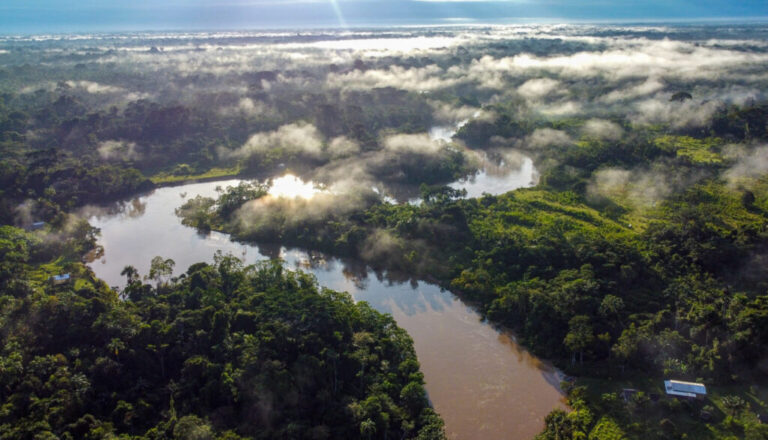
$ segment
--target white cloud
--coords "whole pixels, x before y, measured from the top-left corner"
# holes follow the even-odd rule
[[[401,66],[392,66],[388,69],[354,70],[346,73],[328,74],[327,84],[333,87],[353,89],[366,89],[378,87],[393,87],[413,91],[430,91],[450,87],[465,80],[447,74],[438,66],[433,64],[423,67],[406,68]]]
[[[550,116],[565,116],[583,113],[583,104],[576,101],[566,101],[564,102],[555,103],[551,104],[541,105],[536,109],[541,113]]]
[[[538,99],[557,91],[561,86],[560,81],[555,80],[548,78],[535,78],[527,81],[517,88],[518,93],[529,99]]]
[[[564,131],[547,128],[537,129],[526,138],[523,145],[530,148],[541,148],[551,146],[567,146],[573,144],[573,140]]]
[[[675,190],[675,184],[669,180],[669,173],[662,170],[627,170],[619,168],[607,168],[595,172],[588,188],[588,193],[593,196],[601,196],[610,198],[635,208],[651,208],[669,196]]]
[[[615,90],[600,97],[600,100],[605,102],[612,103],[618,101],[627,100],[649,95],[663,89],[665,86],[663,82],[657,78],[652,77],[639,84],[628,88]]]
[[[598,119],[589,119],[584,125],[581,130],[583,135],[588,137],[606,140],[610,140],[615,141],[621,139],[624,134],[624,130],[617,124],[609,121]]]
[[[709,121],[720,105],[718,102],[711,101],[703,103],[691,100],[682,103],[678,102],[670,102],[666,96],[644,100],[633,104],[634,111],[628,116],[632,122],[640,124],[663,124],[667,123],[676,128],[703,126]]]
[[[271,150],[279,150],[284,153],[291,154],[299,154],[315,158],[319,158],[322,154],[323,139],[320,133],[314,125],[306,123],[300,122],[281,126],[281,127],[274,131],[253,134],[244,145],[230,155],[237,157],[248,157],[255,154],[264,154]]]
[[[93,94],[119,93],[123,93],[125,90],[121,87],[114,86],[102,84],[96,82],[88,81],[66,81],[67,85],[73,88],[77,88]]]
[[[138,160],[141,156],[138,151],[135,143],[115,140],[110,140],[99,143],[97,150],[102,159],[111,161],[124,160],[128,161],[133,160]]]
[[[742,183],[746,179],[754,179],[763,177],[768,174],[768,145],[762,145],[748,149],[741,146],[730,146],[724,150],[725,155],[736,162],[723,174],[733,186]]]
[[[385,137],[382,143],[385,149],[394,152],[403,153],[434,154],[442,147],[441,143],[432,140],[428,134],[425,133],[421,134],[398,134]]]
[[[354,155],[360,151],[360,147],[358,143],[344,136],[333,138],[329,143],[326,152],[333,158],[340,158]]]

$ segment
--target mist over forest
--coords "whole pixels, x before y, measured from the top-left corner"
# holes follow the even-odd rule
[[[571,146],[585,139],[618,140],[627,126],[653,129],[663,125],[670,134],[706,135],[730,108],[764,100],[766,47],[764,27],[635,27],[533,26],[409,29],[387,31],[148,34],[10,37],[2,39],[0,80],[6,109],[14,111],[4,124],[34,149],[57,147],[71,154],[85,155],[102,164],[127,164],[149,175],[162,171],[179,174],[203,173],[213,167],[239,167],[254,172],[274,172],[276,165],[304,168],[302,175],[331,186],[351,177],[358,190],[385,183],[444,183],[475,171],[482,160],[479,149],[505,154],[514,149],[540,159],[541,170],[556,166],[557,156],[542,157],[544,148]],[[590,186],[598,193],[663,172],[664,163],[643,164],[641,169],[605,168]],[[723,145],[724,152],[735,158],[761,154],[760,145]],[[428,137],[432,126],[463,127],[451,142]],[[667,194],[674,182],[654,182],[652,193]],[[669,100],[676,92],[690,93],[692,100]],[[504,130],[486,130],[495,124]]]
[[[141,208],[135,197],[169,185],[238,178],[240,184],[218,189],[216,197],[181,196],[177,220],[205,235],[217,231],[244,243],[295,247],[353,260],[395,280],[428,281],[450,290],[488,322],[514,334],[522,345],[564,371],[569,408],[548,414],[536,439],[768,438],[762,417],[768,410],[768,268],[768,28],[764,25],[532,25],[324,30],[98,33],[0,36],[0,406],[0,439],[45,438],[218,438],[444,438],[444,427],[427,394],[411,339],[392,319],[275,262],[250,266],[230,255],[183,269],[158,256],[143,279],[134,266],[124,268],[125,286],[108,287],[82,260],[105,251],[88,219]],[[704,383],[711,388],[706,401],[659,398],[666,378]],[[49,279],[61,271],[77,280],[61,288]],[[279,184],[304,191],[296,196],[277,193]],[[52,327],[65,334],[64,350],[49,332]],[[127,377],[114,387],[109,377]]]

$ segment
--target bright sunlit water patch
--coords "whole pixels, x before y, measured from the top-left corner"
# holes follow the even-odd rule
[[[301,198],[310,199],[315,195],[324,191],[315,186],[312,181],[306,182],[294,175],[290,174],[286,174],[286,175],[273,179],[269,190],[269,194],[274,197],[295,198]]]
[[[534,186],[538,180],[538,173],[534,166],[532,158],[521,156],[510,162],[503,160],[498,163],[494,163],[485,158],[482,168],[473,175],[449,184],[450,188],[467,190],[467,198],[479,198],[486,194],[495,195],[503,194],[516,189]]]

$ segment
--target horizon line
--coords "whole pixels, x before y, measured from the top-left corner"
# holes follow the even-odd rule
[[[188,28],[172,26],[165,28],[111,29],[84,31],[56,31],[52,32],[36,31],[18,31],[6,32],[0,29],[0,35],[5,37],[14,36],[40,36],[51,35],[59,36],[97,34],[103,35],[141,33],[185,33],[228,32],[257,32],[281,30],[286,31],[299,31],[304,30],[327,31],[376,30],[407,28],[458,28],[493,27],[551,25],[607,25],[638,26],[659,24],[672,25],[745,25],[768,24],[768,15],[751,17],[699,17],[687,18],[671,17],[667,18],[613,19],[583,19],[544,17],[519,17],[501,19],[494,21],[477,20],[467,17],[451,17],[439,19],[445,23],[411,23],[391,24],[371,23],[349,24],[345,26],[311,25],[287,25],[239,27]]]

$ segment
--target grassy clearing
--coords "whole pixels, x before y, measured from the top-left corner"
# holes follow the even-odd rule
[[[214,167],[204,173],[198,174],[188,174],[178,175],[166,172],[160,172],[149,178],[155,184],[163,185],[161,184],[180,183],[196,180],[206,180],[227,177],[233,177],[239,175],[241,171],[240,167],[226,168],[222,168]]]
[[[30,267],[29,278],[35,288],[47,288],[50,284],[50,277],[67,273],[71,275],[71,284],[75,291],[85,288],[91,287],[96,288],[96,283],[102,282],[94,277],[92,272],[81,262],[65,258],[61,256],[49,262]]]
[[[673,152],[679,157],[683,158],[693,163],[706,164],[718,164],[723,162],[723,158],[717,151],[718,147],[722,144],[722,140],[717,138],[698,139],[687,136],[680,136],[667,135],[658,137],[653,142],[664,151]]]
[[[58,275],[66,272],[64,266],[67,262],[64,257],[58,257],[58,258],[50,262],[37,266],[31,273],[30,279],[34,282],[41,283],[46,283],[51,276]]]
[[[626,225],[608,218],[603,215],[597,210],[586,205],[577,197],[569,197],[569,194],[558,194],[535,189],[516,190],[512,196],[500,202],[494,210],[486,212],[481,223],[485,223],[489,219],[496,224],[496,228],[501,231],[513,231],[530,237],[535,234],[537,229],[547,226],[554,227],[561,227],[571,230],[599,231],[604,234],[617,237],[633,233]]]

